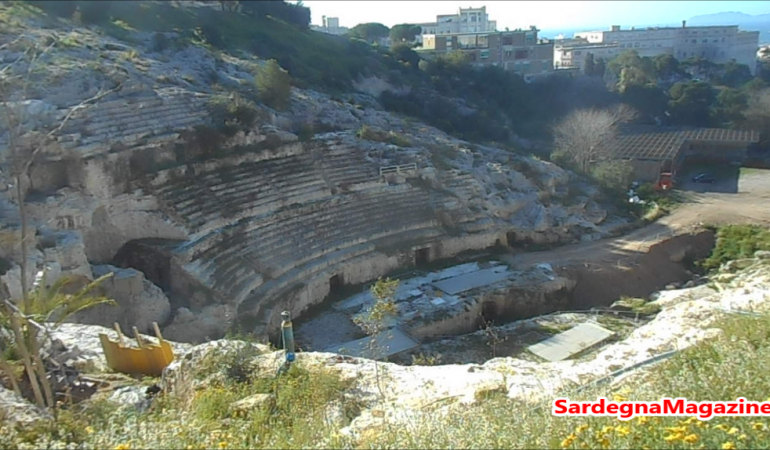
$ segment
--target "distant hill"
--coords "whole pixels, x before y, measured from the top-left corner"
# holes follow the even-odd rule
[[[740,29],[748,31],[760,31],[760,43],[770,43],[770,14],[752,15],[734,11],[732,12],[724,12],[712,14],[695,16],[689,19],[687,23],[694,26],[725,25],[739,25]]]

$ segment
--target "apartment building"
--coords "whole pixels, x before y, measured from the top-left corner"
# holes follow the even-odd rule
[[[571,69],[575,69],[581,73],[585,73],[586,61],[591,54],[596,62],[600,58],[607,61],[612,59],[621,53],[620,45],[615,43],[603,44],[589,43],[587,39],[556,39],[554,42],[554,66],[556,70]]]
[[[500,32],[490,32],[424,35],[422,48],[417,50],[424,56],[428,57],[452,52],[458,50],[468,55],[472,64],[480,66],[493,65],[521,74],[527,81],[539,76],[553,73],[553,59],[554,55],[553,42],[538,39],[538,31],[534,26],[527,30],[519,30]]]
[[[340,26],[339,18],[334,17],[330,17],[322,16],[322,26],[311,25],[311,29],[315,31],[323,32],[329,34],[338,35],[342,35],[346,34],[349,30],[349,28]]]
[[[491,21],[486,11],[486,6],[478,8],[459,8],[458,13],[446,15],[437,15],[435,22],[419,23],[414,25],[420,26],[422,29],[421,35],[417,38],[418,42],[422,42],[422,36],[427,35],[438,35],[468,33],[491,32],[496,31],[496,21]]]
[[[621,52],[628,49],[636,50],[640,56],[656,56],[662,54],[670,54],[680,60],[692,57],[701,57],[717,63],[726,63],[733,59],[738,63],[747,65],[753,74],[756,69],[756,54],[759,43],[759,32],[740,31],[738,25],[722,26],[707,26],[687,27],[684,20],[681,27],[661,27],[637,29],[633,28],[624,30],[616,25],[607,31],[594,31],[575,33],[575,38],[582,38],[593,44],[619,44]]]

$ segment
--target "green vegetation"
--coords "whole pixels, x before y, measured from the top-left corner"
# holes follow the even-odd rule
[[[389,32],[389,36],[393,43],[410,43],[414,41],[417,35],[421,34],[422,28],[416,25],[410,24],[397,24],[392,27]]]
[[[379,142],[384,142],[401,147],[408,147],[412,145],[411,141],[401,134],[393,131],[392,130],[387,132],[370,127],[367,125],[363,125],[357,132],[356,134],[358,138]]]
[[[716,231],[716,245],[710,257],[700,262],[700,265],[706,270],[716,269],[726,262],[733,260],[752,257],[756,251],[763,250],[770,250],[770,230],[758,226],[748,225],[729,225],[720,227]]]
[[[273,108],[281,110],[287,106],[290,97],[291,79],[287,71],[281,68],[276,60],[272,59],[266,63],[265,67],[259,69],[256,79],[256,83],[260,98],[264,103]]]
[[[359,406],[344,395],[348,386],[326,369],[295,366],[284,375],[256,374],[247,382],[226,381],[208,386],[187,399],[165,396],[157,398],[150,410],[142,413],[98,402],[61,411],[58,422],[21,430],[4,429],[0,436],[0,448],[37,447],[67,443],[99,448],[420,448],[698,448],[767,448],[770,444],[770,430],[766,421],[755,418],[720,417],[707,422],[690,417],[649,418],[641,417],[625,422],[610,417],[584,417],[556,418],[551,415],[551,395],[531,404],[510,400],[501,392],[485,394],[476,404],[451,407],[449,414],[437,421],[429,408],[405,426],[384,425],[370,430],[356,439],[334,433],[328,425],[332,408],[339,408],[343,422],[354,416]],[[653,401],[665,397],[684,397],[690,400],[733,400],[739,397],[760,401],[766,400],[770,391],[770,316],[727,316],[715,325],[724,331],[718,338],[700,343],[647,370],[644,377],[631,379],[616,387],[597,385],[581,390],[569,387],[558,394],[574,400],[595,400],[600,395],[617,401],[636,400]],[[256,394],[267,394],[266,400],[249,409],[234,408],[234,402]]]
[[[236,93],[229,95],[220,94],[212,96],[208,102],[208,106],[211,116],[213,122],[221,132],[231,135],[240,130],[246,130],[251,128],[261,116],[261,112],[253,102]]]
[[[348,35],[351,37],[363,40],[370,43],[374,43],[381,38],[385,38],[389,35],[389,31],[388,27],[379,23],[362,23],[364,24],[359,24],[349,30]]]

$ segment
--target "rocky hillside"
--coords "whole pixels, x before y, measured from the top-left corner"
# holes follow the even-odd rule
[[[115,321],[147,332],[153,320],[161,324],[169,338],[197,342],[223,337],[238,315],[245,331],[264,336],[276,329],[277,311],[287,308],[297,315],[326,296],[330,277],[341,274],[346,284],[363,283],[414,262],[414,251],[427,249],[431,261],[501,245],[565,243],[602,238],[629,224],[605,203],[599,190],[558,166],[500,148],[462,141],[426,125],[384,111],[375,95],[394,86],[374,75],[357,77],[354,91],[332,95],[294,86],[286,109],[271,109],[255,96],[255,76],[266,62],[247,52],[218,52],[204,42],[182,42],[179,32],[161,34],[170,44],[158,45],[159,35],[126,27],[119,34],[111,27],[79,26],[67,19],[52,19],[20,4],[3,5],[4,33],[0,35],[0,60],[28,89],[10,90],[8,107],[22,118],[24,136],[47,135],[44,145],[38,146],[28,170],[19,177],[29,217],[28,230],[37,240],[27,260],[27,274],[47,271],[47,283],[70,274],[86,280],[111,271],[118,274],[107,288],[119,307],[103,307],[77,317],[79,322],[108,325]],[[4,234],[18,237],[21,222],[14,180],[6,179],[0,192]],[[20,247],[7,246],[0,254],[4,261],[0,282],[13,298],[21,295]]]

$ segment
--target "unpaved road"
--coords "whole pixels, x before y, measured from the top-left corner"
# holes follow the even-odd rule
[[[692,277],[687,262],[707,257],[713,245],[713,234],[709,232],[690,233],[703,230],[704,225],[716,225],[749,223],[770,225],[770,170],[743,170],[740,177],[735,169],[734,177],[722,179],[714,185],[683,184],[681,193],[687,200],[679,206],[669,215],[654,223],[619,237],[561,247],[548,251],[511,254],[502,258],[513,267],[526,267],[545,262],[549,263],[560,273],[577,281],[576,286],[572,293],[571,306],[574,310],[609,305],[623,296],[646,297],[672,283],[689,281]]]
[[[738,180],[722,180],[714,185],[698,185],[690,182],[683,184],[681,193],[686,198],[686,202],[678,206],[672,213],[656,222],[622,236],[585,243],[574,244],[547,251],[522,253],[505,257],[506,261],[514,266],[528,266],[542,262],[564,265],[586,262],[622,263],[636,254],[648,252],[650,246],[675,236],[699,229],[704,225],[716,225],[749,223],[770,225],[770,170],[744,169]],[[736,193],[720,192],[721,184],[737,184]],[[689,175],[685,179],[690,179]]]

